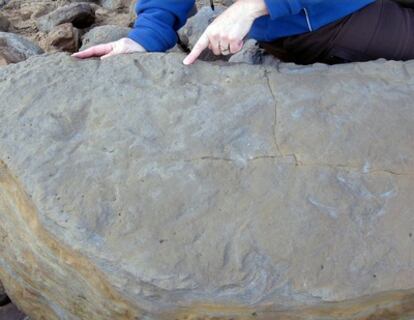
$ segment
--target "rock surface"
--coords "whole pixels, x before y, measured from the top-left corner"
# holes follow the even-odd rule
[[[42,54],[43,50],[35,44],[29,40],[21,36],[12,33],[4,32],[0,32],[0,67],[7,64],[20,62],[25,60],[30,56]]]
[[[115,41],[128,36],[129,31],[131,30],[130,28],[122,27],[111,25],[107,25],[96,27],[92,29],[82,37],[82,45],[80,49],[81,51],[95,45]]]
[[[212,64],[200,62],[190,67],[182,66],[183,54],[131,54],[108,59],[79,61],[64,54],[37,57],[0,69],[0,239],[0,278],[13,301],[33,319],[311,319],[411,319],[414,315],[414,142],[414,63],[380,61],[329,67],[323,64],[305,68],[283,63],[278,69],[261,66]]]

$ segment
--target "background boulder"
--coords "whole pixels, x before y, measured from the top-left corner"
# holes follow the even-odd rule
[[[115,41],[128,36],[128,34],[131,29],[126,27],[121,27],[113,25],[104,25],[106,26],[101,26],[93,28],[82,37],[82,45],[80,49],[81,51],[95,45]]]
[[[67,23],[71,23],[75,27],[82,28],[86,28],[90,26],[94,23],[95,19],[95,14],[93,8],[90,4],[86,3],[73,3],[68,5],[60,7],[48,14],[40,17],[37,22],[37,26],[39,30],[46,32],[50,31],[55,27],[62,24]]]
[[[56,51],[62,51],[75,52],[79,49],[80,37],[79,29],[75,28],[71,23],[64,23],[53,28],[49,34],[47,38],[48,46],[55,48]]]
[[[0,66],[5,65],[11,63],[15,63],[26,60],[28,57],[41,54],[43,53],[43,50],[35,44],[29,40],[21,36],[12,33],[4,32],[0,32]]]

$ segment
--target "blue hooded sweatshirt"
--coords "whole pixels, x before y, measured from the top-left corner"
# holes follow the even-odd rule
[[[375,1],[376,0],[265,0],[270,15],[256,19],[249,34],[250,37],[260,41],[272,41],[282,37],[300,34],[315,30],[350,14]],[[187,17],[196,0],[138,0],[136,7],[137,19],[128,37],[142,45],[149,52],[163,52],[171,48],[176,44],[178,39],[177,32],[186,22]]]

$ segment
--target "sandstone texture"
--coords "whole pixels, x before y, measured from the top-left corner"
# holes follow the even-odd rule
[[[182,65],[183,54],[129,54],[101,61],[97,59],[81,61],[61,53],[35,57],[0,69],[0,222],[0,278],[12,300],[32,319],[323,319],[412,319],[414,315],[414,125],[414,64],[382,61],[329,67],[324,65],[305,67],[283,64],[277,67],[200,62],[188,68]]]

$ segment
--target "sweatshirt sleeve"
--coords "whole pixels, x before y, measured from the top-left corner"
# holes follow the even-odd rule
[[[133,25],[133,29],[129,32],[128,37],[143,46],[149,52],[163,52],[171,48],[176,44],[178,39],[177,32],[186,22],[189,13],[194,5],[195,0],[138,0],[135,7],[137,18]]]
[[[304,8],[306,8],[306,5],[312,4],[320,2],[334,1],[336,0],[264,0],[268,9],[270,17],[273,20],[284,16],[297,14]]]

